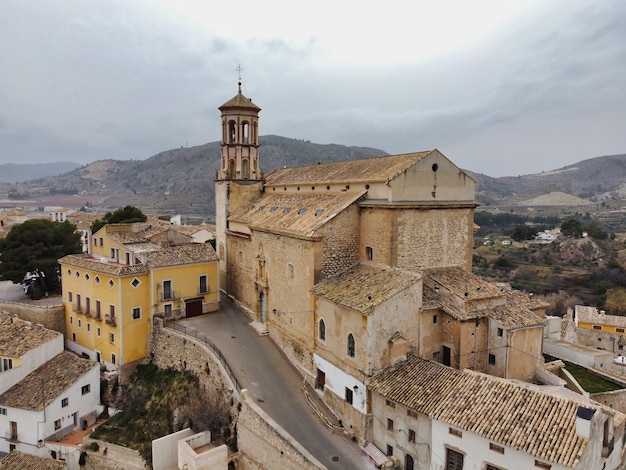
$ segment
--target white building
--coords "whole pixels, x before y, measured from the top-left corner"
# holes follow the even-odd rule
[[[539,386],[500,378],[469,370],[459,371],[409,354],[407,360],[385,370],[371,381],[373,443],[389,456],[394,456],[405,470],[440,469],[526,470],[530,469],[551,470],[579,469],[592,470],[615,470],[622,467],[622,452],[626,415],[591,400],[544,389]]]
[[[50,450],[46,448],[46,441],[55,442],[76,428],[93,424],[96,418],[100,392],[99,364],[64,351],[62,335],[40,327],[32,327],[28,322],[12,319],[3,319],[0,323],[0,358],[12,367],[0,372],[0,382],[2,389],[0,396],[0,454],[16,450],[44,457],[50,457]]]

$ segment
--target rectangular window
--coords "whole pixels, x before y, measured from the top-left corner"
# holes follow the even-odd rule
[[[115,344],[115,334],[113,333],[109,333],[109,341],[111,344]]]
[[[393,408],[397,407],[396,406],[394,402],[389,400],[386,400],[386,406]]]
[[[54,428],[55,430],[59,430],[61,427],[61,420],[59,419],[54,421]]]
[[[5,408],[1,408],[0,406],[0,415],[5,415],[6,417],[7,413],[7,409]]]
[[[201,275],[199,278],[199,293],[202,294],[208,293],[208,277],[205,275]]]
[[[82,295],[78,294],[76,296],[76,311],[78,312],[82,312],[81,300],[81,296]]]
[[[437,315],[433,315],[433,324],[437,324]]]
[[[368,261],[372,261],[373,259],[373,248],[371,247],[366,247],[366,258]]]
[[[434,353],[433,351],[432,360],[435,362],[440,362],[440,351],[435,351]]]
[[[413,418],[417,419],[418,417],[418,413],[412,410],[408,409],[407,410],[407,416],[413,417]]]
[[[90,384],[88,384],[81,387],[81,394],[84,395],[90,393]]]
[[[115,353],[111,353],[111,363],[115,365],[116,363],[116,357]]]
[[[164,314],[165,318],[170,318],[172,315],[172,304],[165,304],[164,307]]]
[[[69,403],[67,396],[66,398],[63,398],[61,403],[62,407],[67,407]]]
[[[90,332],[91,330],[91,324],[89,323],[87,323],[87,331]]]
[[[172,281],[170,280],[166,280],[168,281],[163,281],[163,300],[170,300],[173,298],[172,287]]]
[[[446,451],[446,463],[445,470],[463,470],[463,465],[464,455],[451,449],[447,448]]]
[[[459,430],[451,427],[449,427],[449,434],[454,435],[454,436],[462,438],[462,431]]]
[[[496,363],[496,358],[494,354],[489,354],[488,356],[488,360],[490,365],[495,365]]]
[[[497,336],[499,337],[503,337],[503,329],[501,328],[497,328]]]
[[[387,421],[387,431],[389,432],[393,432],[394,428],[394,422],[393,420],[388,418]]]
[[[95,317],[96,319],[100,319],[101,317],[101,302],[98,300],[96,300],[95,305]]]
[[[98,326],[96,332],[98,337],[101,337],[101,328],[99,327]]]
[[[90,299],[91,298],[87,297],[85,299],[85,313],[86,315],[90,315],[91,314],[90,307]]]
[[[416,439],[416,434],[414,430],[410,429],[408,431],[408,441],[411,443],[415,443]]]
[[[387,445],[387,454],[385,454],[389,457],[393,455],[393,450],[394,452],[393,446],[389,445]]]
[[[489,446],[490,450],[503,454],[505,453],[505,448],[494,443],[490,443]]]
[[[73,316],[70,316],[69,319],[70,325],[73,325]]]
[[[132,309],[132,319],[135,320],[140,319],[141,317],[141,309],[140,307],[136,307]]]
[[[99,239],[99,246],[102,247],[103,247],[103,239],[101,236]]]
[[[350,404],[353,404],[353,390],[347,387],[345,389],[345,401]]]
[[[619,333],[623,333],[625,332],[624,328],[616,328],[616,332]]]
[[[601,330],[602,328],[602,326],[600,325],[593,325],[593,329],[596,330]]]
[[[68,302],[72,303],[71,302],[73,301],[73,297],[72,292],[68,291]]]
[[[537,460],[535,460],[535,467],[545,470],[549,470],[551,469],[551,465],[547,463],[542,462]]]
[[[114,305],[110,305],[109,310],[109,316],[108,323],[112,325],[115,325],[116,321],[115,314],[115,307]]]
[[[76,342],[76,333],[73,332],[72,335],[72,341],[75,342]]]
[[[82,328],[82,320],[80,319],[78,319],[78,328]]]

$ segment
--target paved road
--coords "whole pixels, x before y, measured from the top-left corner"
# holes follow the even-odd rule
[[[34,301],[27,297],[24,292],[21,284],[15,284],[11,281],[0,281],[0,299],[8,301],[24,303],[30,303],[38,305],[60,305],[63,303],[60,295],[44,298]]]
[[[243,387],[248,389],[251,396],[267,413],[323,464],[329,469],[349,469],[362,470],[375,468],[364,455],[358,446],[343,435],[328,429],[314,413],[306,401],[302,388],[302,378],[296,370],[282,354],[273,341],[267,336],[259,336],[249,324],[249,318],[228,300],[222,300],[220,312],[181,321],[184,326],[204,334],[221,350]]]

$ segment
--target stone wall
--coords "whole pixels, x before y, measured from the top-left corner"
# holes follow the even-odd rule
[[[246,389],[242,393],[242,405],[237,426],[238,430],[238,447],[240,455],[239,470],[257,470],[296,469],[300,470],[315,469],[327,469],[282,428],[269,417],[248,395]]]
[[[85,465],[81,468],[85,470],[101,470],[140,469],[142,470],[150,468],[137,450],[136,450],[102,441],[87,438],[83,441],[85,450],[87,454]],[[98,451],[89,450],[89,446],[91,442],[98,442]]]
[[[334,220],[330,222],[322,229],[323,243],[323,249],[321,265],[321,277],[319,280],[316,275],[315,284],[326,277],[334,275],[346,269],[356,263],[359,259],[359,229],[360,225],[359,208],[354,204],[341,212]]]
[[[186,370],[193,373],[199,378],[200,384],[206,391],[214,391],[225,395],[229,394],[230,389],[236,397],[236,387],[227,379],[228,375],[220,362],[215,357],[209,348],[175,331],[163,327],[163,320],[159,318],[154,318],[153,336],[149,345],[149,355],[151,362],[161,369],[171,368],[180,371]]]
[[[47,306],[25,303],[10,302],[4,301],[0,303],[0,311],[4,313],[8,313],[12,315],[17,315],[20,319],[31,322],[35,324],[41,324],[48,329],[58,332],[66,336],[65,318],[64,305]]]
[[[591,394],[590,398],[598,402],[608,406],[623,413],[626,413],[626,390],[623,389],[614,391],[602,393]]]

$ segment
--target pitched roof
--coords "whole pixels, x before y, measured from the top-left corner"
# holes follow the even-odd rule
[[[365,314],[370,314],[379,305],[393,297],[407,288],[421,281],[421,274],[406,271],[396,268],[366,263],[360,263],[334,276],[325,279],[313,287],[312,292],[316,295]]]
[[[263,194],[246,205],[240,208],[229,217],[230,221],[243,223],[254,230],[312,238],[316,236],[316,231],[347,207],[359,199],[366,192],[332,192],[300,194],[296,193],[279,194],[271,192]]]
[[[507,304],[490,308],[487,316],[501,325],[508,330],[512,330],[530,327],[543,327],[545,320],[537,315],[533,313],[533,311],[522,305],[511,305]]]
[[[11,318],[7,316],[0,318],[0,355],[7,357],[19,357],[27,352],[60,336],[60,333],[38,326],[33,326],[28,322],[20,320],[13,322]]]
[[[98,364],[90,360],[81,358],[71,353],[64,351],[42,365],[0,396],[0,405],[27,410],[41,411],[43,407],[49,404],[94,367]]]
[[[212,261],[218,261],[218,257],[210,244],[206,243],[202,244],[189,244],[174,246],[147,253],[147,265],[152,268],[159,268],[169,266],[176,266],[190,264],[211,262]]]
[[[91,255],[85,254],[81,255],[68,255],[58,260],[60,264],[67,265],[79,268],[91,270],[95,272],[106,274],[113,276],[123,276],[141,274],[149,272],[148,267],[141,264],[132,264],[130,265],[122,264],[106,260],[103,261],[92,257]]]
[[[454,266],[452,267],[430,268],[425,270],[425,274],[437,284],[446,288],[459,297],[467,301],[471,301],[497,298],[503,296],[502,290],[493,284],[488,282],[477,276],[459,267]]]
[[[360,159],[340,162],[281,169],[275,170],[266,176],[266,186],[278,186],[282,185],[309,184],[319,185],[345,183],[364,183],[387,182],[403,172],[430,154],[432,150],[422,152]]]
[[[394,366],[384,370],[369,381],[368,388],[388,399],[403,405],[411,409],[430,416],[434,414],[443,398],[454,389],[461,376],[461,371],[433,362],[422,359],[412,354],[408,354],[407,359],[399,362]]]
[[[226,108],[249,108],[258,112],[262,109],[255,104],[254,104],[251,99],[244,96],[241,91],[241,83],[238,90],[238,94],[219,107],[218,110],[222,111]]]
[[[22,452],[17,450],[13,450],[0,461],[0,467],[3,470],[31,470],[35,469],[40,470],[66,470],[67,466],[65,461],[57,460],[41,457],[35,455]]]
[[[383,371],[370,382],[369,387],[382,396],[423,414],[504,445],[515,448],[541,459],[567,466],[575,466],[588,441],[576,434],[576,416],[579,405],[594,410],[602,410],[616,417],[616,422],[622,422],[626,417],[621,413],[589,400],[560,395],[529,384],[515,382],[470,370],[458,371],[434,362],[421,359],[409,353],[407,360]]]

